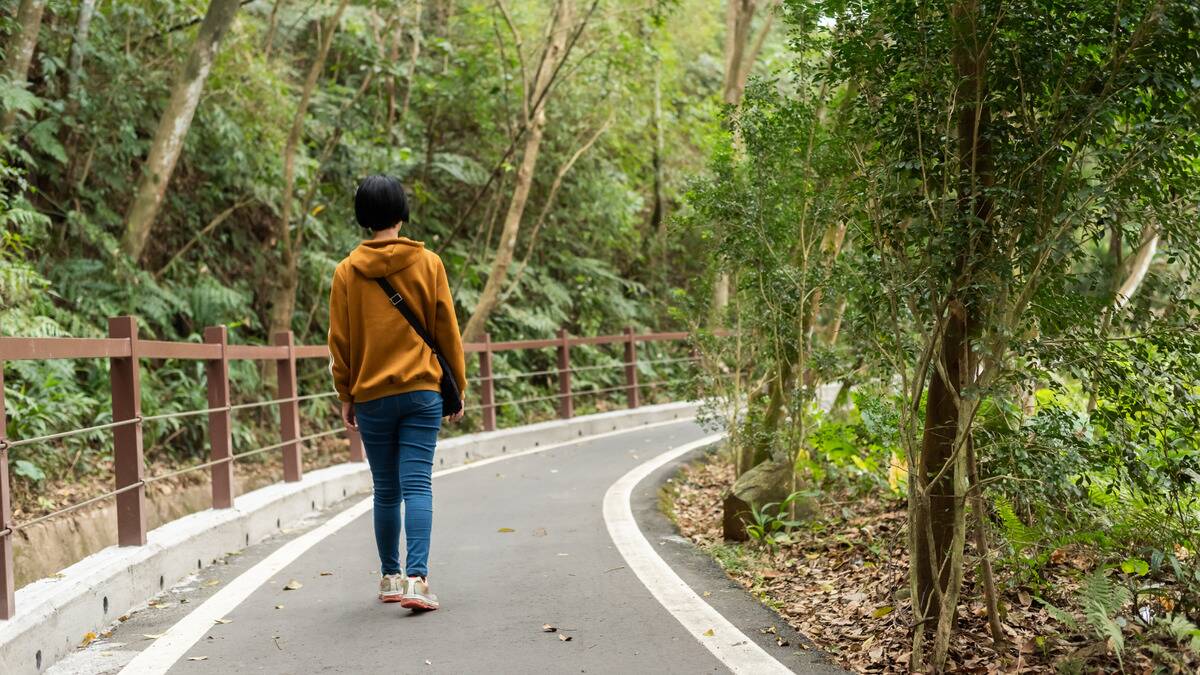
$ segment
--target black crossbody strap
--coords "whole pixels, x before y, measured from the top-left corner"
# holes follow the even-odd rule
[[[441,357],[441,353],[434,341],[407,305],[402,297],[384,277],[379,277],[374,279],[388,296],[391,304],[399,310],[416,332],[435,354]]]

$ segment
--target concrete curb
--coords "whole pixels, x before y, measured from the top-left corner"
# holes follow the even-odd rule
[[[87,632],[98,632],[164,588],[168,588],[229,552],[239,550],[351,496],[370,492],[371,480],[366,463],[348,463],[306,473],[301,482],[274,484],[238,497],[232,509],[202,511],[171,522],[150,532],[145,547],[109,547],[63,570],[60,575],[30,584],[16,592],[17,616],[0,624],[0,674],[38,673],[76,648]],[[437,469],[447,468],[506,453],[601,433],[694,416],[698,403],[682,402],[604,413],[440,440]]]

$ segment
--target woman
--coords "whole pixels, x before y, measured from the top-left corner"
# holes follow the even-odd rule
[[[435,355],[393,304],[376,279],[385,278],[435,341],[451,368],[460,392],[466,392],[465,357],[444,267],[439,257],[420,243],[398,235],[410,216],[402,185],[392,177],[377,175],[363,179],[354,197],[357,222],[372,233],[335,270],[331,289],[329,345],[332,373],[346,427],[360,431],[374,482],[374,531],[381,564],[380,600],[416,610],[436,610],[439,604],[428,583],[428,559],[432,514],[431,472],[443,407],[439,383],[443,372]],[[399,565],[400,509],[403,500],[406,553],[404,575]],[[457,423],[463,413],[461,409],[447,420]]]

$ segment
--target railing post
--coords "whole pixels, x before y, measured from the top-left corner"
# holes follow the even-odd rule
[[[573,417],[573,405],[571,387],[570,358],[569,352],[570,346],[569,339],[566,328],[558,330],[559,343],[558,348],[559,416],[566,419]]]
[[[361,462],[365,461],[365,453],[360,433],[352,429],[347,429],[347,434],[349,445],[349,461],[354,462]]]
[[[210,409],[224,408],[209,413],[208,422],[210,445],[210,461],[228,460],[232,455],[231,420],[229,384],[229,361],[226,353],[227,329],[224,325],[206,327],[203,336],[205,343],[220,345],[220,357],[205,362],[208,405]],[[211,465],[212,508],[217,509],[232,508],[234,499],[234,478],[232,460]]]
[[[481,403],[483,422],[484,431],[492,431],[496,429],[496,416],[494,392],[494,384],[492,364],[492,355],[490,333],[484,333],[484,350],[479,353],[479,370],[482,387],[481,398]]]
[[[0,597],[0,620],[9,620],[15,615],[15,576],[12,541],[12,519],[6,427],[6,413],[4,393],[3,361],[0,361],[0,533]]]
[[[294,345],[294,337],[291,331],[275,333],[274,344],[287,347],[287,355],[277,361],[278,396],[281,400],[279,405],[281,428],[281,442],[287,443],[282,446],[284,471],[284,480],[288,482],[300,481],[302,477],[301,450],[298,440],[300,436],[299,402],[295,400],[298,394]]]
[[[637,367],[637,345],[633,327],[626,327],[624,331],[626,336],[624,357],[628,407],[631,409],[639,407],[640,401]]]
[[[130,356],[110,358],[110,378],[113,421],[139,420],[131,423],[113,428],[116,489],[135,487],[116,496],[118,523],[118,543],[122,546],[138,546],[146,544],[146,521],[143,448],[143,432],[140,417],[140,375],[138,349],[138,332],[136,319],[131,316],[109,318],[109,337],[129,339]]]

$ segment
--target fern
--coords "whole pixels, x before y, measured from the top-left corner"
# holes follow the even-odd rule
[[[1200,628],[1181,614],[1171,615],[1169,620],[1163,619],[1162,622],[1172,637],[1179,643],[1187,643],[1190,649],[1199,656],[1200,654]]]
[[[1005,496],[998,496],[995,501],[995,507],[1003,525],[1006,537],[1015,551],[1019,552],[1036,544],[1040,539],[1039,534],[1035,528],[1030,528],[1023,523],[1016,514],[1010,501]]]
[[[1078,596],[1088,623],[1097,636],[1109,642],[1119,658],[1124,649],[1124,641],[1121,628],[1113,619],[1132,598],[1128,589],[1115,583],[1109,579],[1104,570],[1099,570],[1085,578]]]

